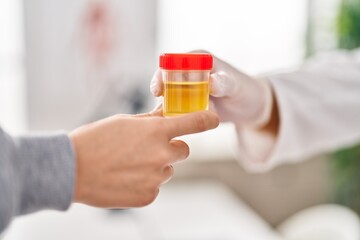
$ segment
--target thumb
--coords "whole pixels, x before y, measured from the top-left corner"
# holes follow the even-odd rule
[[[237,88],[235,79],[230,77],[225,72],[219,71],[221,72],[216,72],[211,74],[210,77],[210,93],[212,96],[217,98],[222,97],[229,97],[233,96],[236,92],[236,88]]]
[[[150,92],[156,97],[158,97],[162,95],[163,93],[163,86],[161,70],[159,68],[154,74],[151,81],[150,86]]]

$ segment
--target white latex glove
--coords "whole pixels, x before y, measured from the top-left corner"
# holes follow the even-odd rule
[[[235,123],[238,125],[244,125],[254,127],[260,127],[264,125],[269,121],[273,104],[271,87],[267,82],[252,78],[239,71],[227,63],[215,57],[214,58],[214,66],[210,78],[210,91],[212,104],[215,109],[219,115],[222,122],[230,121]],[[161,71],[157,69],[152,80],[150,86],[151,93],[155,96],[160,97],[163,93],[163,84]]]

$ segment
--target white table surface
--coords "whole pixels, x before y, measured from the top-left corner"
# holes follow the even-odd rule
[[[241,239],[264,240],[280,239],[267,224],[260,217],[241,201],[229,190],[223,185],[216,182],[199,182],[177,183],[170,184],[162,188],[159,198],[151,205],[142,209],[121,211],[113,211],[97,209],[75,203],[68,212],[64,213],[52,211],[45,211],[35,214],[16,219],[3,239],[12,240],[34,239],[38,240],[87,239],[96,239],[157,240],[210,240],[214,239],[229,240]]]

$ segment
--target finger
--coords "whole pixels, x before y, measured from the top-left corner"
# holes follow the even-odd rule
[[[163,84],[161,71],[159,68],[154,74],[151,81],[150,86],[150,91],[153,95],[157,97],[162,96],[163,92]]]
[[[165,167],[163,172],[164,182],[163,180],[162,184],[165,184],[169,182],[173,176],[174,174],[174,169],[172,165],[169,165]]]
[[[188,53],[204,54],[211,54],[211,53],[205,50],[199,49],[195,50],[193,50]]]
[[[189,157],[190,151],[188,144],[183,141],[179,140],[171,140],[170,143],[170,147],[173,154],[173,159],[171,160],[171,164],[172,164],[179,161],[184,160]]]
[[[217,110],[215,105],[212,99],[213,98],[210,98],[209,105],[209,111],[211,111],[217,114]]]
[[[134,116],[130,114],[116,114],[114,115],[109,117],[98,121],[98,122],[107,121],[109,119],[115,119],[130,118]]]
[[[147,113],[137,114],[136,113],[135,117],[141,117],[139,118],[146,117],[163,117],[163,112],[162,105],[160,102],[153,110]]]
[[[163,119],[164,123],[164,127],[168,135],[169,139],[179,136],[185,135],[202,132],[212,129],[216,128],[219,124],[219,119],[216,113],[209,111],[201,111],[179,116],[166,118]]]
[[[163,111],[163,106],[162,102],[159,102],[154,108],[151,112],[152,113],[156,113],[161,112],[161,114],[163,114],[162,109]]]
[[[235,90],[236,85],[233,79],[229,77],[226,73],[222,72],[217,72],[210,75],[210,92],[211,96],[219,98],[220,97],[229,97],[233,95],[235,93],[236,89]]]

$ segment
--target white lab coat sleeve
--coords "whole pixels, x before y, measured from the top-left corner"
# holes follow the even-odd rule
[[[350,52],[346,51],[339,51],[320,55],[310,60],[298,71],[291,73],[270,76],[266,77],[272,86],[278,106],[280,118],[280,129],[276,138],[256,130],[237,126],[239,153],[239,159],[246,169],[253,171],[266,171],[285,162],[295,163],[322,153],[332,152],[338,149],[352,146],[360,142],[360,50]]]

